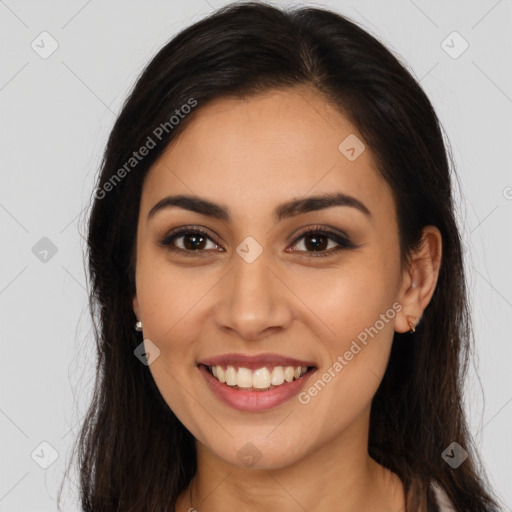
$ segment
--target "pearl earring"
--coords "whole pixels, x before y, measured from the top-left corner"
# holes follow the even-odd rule
[[[135,324],[135,330],[139,332],[143,331],[142,330],[142,323],[141,321],[137,321]]]

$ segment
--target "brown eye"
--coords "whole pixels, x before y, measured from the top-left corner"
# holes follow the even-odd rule
[[[204,235],[194,233],[190,233],[178,238],[183,238],[183,245],[186,250],[203,250],[207,247],[205,247],[207,239]]]
[[[198,253],[219,247],[205,231],[196,228],[182,229],[178,231],[174,231],[166,235],[159,243],[159,245],[167,247],[169,250],[178,251],[185,253]],[[208,247],[208,241],[212,242],[213,247]],[[182,242],[177,244],[175,243],[182,238]]]
[[[317,251],[324,251],[328,247],[330,238],[322,234],[315,233],[313,234],[308,234],[302,237],[305,241],[304,246],[306,250]]]
[[[356,247],[349,239],[349,238],[338,233],[320,228],[314,228],[302,233],[294,242],[294,248],[297,244],[297,241],[304,239],[303,246],[305,250],[298,250],[294,249],[292,252],[306,253],[306,257],[322,257],[331,255],[345,249],[355,248]],[[329,247],[329,241],[334,242],[334,247]],[[328,248],[332,249],[327,251]]]

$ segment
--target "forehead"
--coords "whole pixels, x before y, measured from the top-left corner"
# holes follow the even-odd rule
[[[197,195],[227,204],[233,213],[245,218],[253,216],[256,211],[273,210],[275,205],[293,198],[325,192],[341,192],[354,196],[374,208],[393,210],[391,193],[387,184],[378,172],[373,156],[356,128],[341,111],[329,103],[317,92],[308,88],[273,91],[242,99],[236,98],[218,99],[199,109],[184,131],[173,141],[149,171],[144,183],[141,208],[147,212],[157,201],[169,194],[181,193]]]

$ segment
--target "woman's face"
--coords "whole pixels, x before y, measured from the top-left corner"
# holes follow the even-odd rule
[[[138,220],[135,313],[142,322],[146,349],[154,356],[149,368],[161,394],[175,414],[209,454],[231,465],[274,468],[290,465],[336,440],[351,448],[366,444],[370,405],[386,368],[394,331],[404,314],[399,303],[404,283],[400,262],[396,209],[387,183],[378,175],[372,155],[353,125],[313,90],[299,89],[278,91],[245,99],[223,99],[201,108],[196,117],[153,166],[144,183]],[[217,380],[199,363],[228,354],[220,366],[242,385],[268,386],[268,378],[280,383],[290,362],[278,358],[292,358],[315,368],[296,381],[279,385],[268,391],[244,391]],[[160,208],[149,215],[154,206],[168,196],[191,195],[192,201]],[[330,205],[308,199],[327,194],[350,196],[344,204]],[[219,205],[199,213],[186,207],[199,199]],[[180,228],[190,231],[176,236],[167,246],[159,244],[171,230]],[[236,360],[233,355],[273,355],[278,359]],[[313,227],[329,233],[309,234]],[[190,233],[192,228],[199,228],[207,234]],[[282,207],[299,200],[297,208]],[[154,345],[161,351],[155,358]]]

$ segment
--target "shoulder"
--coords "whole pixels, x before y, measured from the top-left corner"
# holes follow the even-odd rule
[[[457,512],[455,509],[453,504],[444,490],[440,485],[433,481],[431,484],[437,503],[441,512]]]

